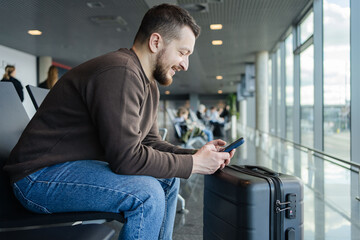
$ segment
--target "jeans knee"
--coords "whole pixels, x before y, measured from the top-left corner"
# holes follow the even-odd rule
[[[147,211],[152,214],[158,214],[161,216],[163,216],[165,209],[165,194],[164,190],[159,182],[155,178],[146,183],[146,189],[144,186],[144,189],[146,196],[143,203],[146,210],[144,211]]]

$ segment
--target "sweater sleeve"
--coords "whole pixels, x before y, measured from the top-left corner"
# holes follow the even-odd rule
[[[192,169],[192,156],[187,154],[176,154],[157,150],[150,145],[143,144],[141,137],[142,132],[140,128],[141,116],[140,111],[146,96],[146,89],[144,81],[132,71],[123,67],[112,67],[100,73],[91,81],[86,90],[86,101],[93,122],[98,130],[100,142],[105,152],[105,159],[109,164],[110,168],[117,174],[138,175],[147,175],[159,178],[179,177],[186,178],[190,176]],[[157,137],[153,137],[155,142]]]

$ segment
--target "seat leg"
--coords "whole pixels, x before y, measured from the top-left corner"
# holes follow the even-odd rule
[[[176,212],[178,213],[185,214],[189,213],[189,209],[188,211],[185,207],[185,200],[179,193],[178,195],[178,200],[180,201],[181,205],[181,209]]]

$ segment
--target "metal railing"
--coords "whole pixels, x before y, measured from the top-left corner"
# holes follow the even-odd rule
[[[253,141],[255,137],[255,142],[259,142],[262,137],[264,136],[269,137],[280,140],[283,143],[290,144],[295,148],[306,153],[320,158],[323,159],[323,160],[347,169],[358,174],[359,183],[358,190],[358,196],[355,197],[356,200],[360,201],[360,164],[345,160],[316,149],[304,146],[295,142],[289,140],[257,129],[249,128],[251,127],[246,127],[245,131],[246,133],[250,132],[250,137]],[[244,130],[244,128],[245,127],[239,128]],[[349,166],[348,168],[344,166],[345,165]]]

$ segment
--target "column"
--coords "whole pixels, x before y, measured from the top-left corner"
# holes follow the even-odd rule
[[[263,132],[269,132],[269,115],[268,92],[268,52],[264,51],[265,52],[260,52],[256,54],[256,76],[255,74],[256,82],[256,95],[255,93],[256,99],[256,129],[257,129]]]
[[[240,136],[242,136],[246,137],[247,118],[247,100],[242,100],[239,102],[240,116],[240,129],[239,127],[240,132]],[[241,159],[246,159],[247,157],[247,147],[246,143],[242,149],[241,148],[240,155]]]
[[[360,31],[359,27],[360,15],[360,1],[356,0],[350,0],[350,42],[351,46],[350,51],[350,64],[351,92],[351,157],[351,161],[360,164],[360,150],[359,146],[360,142],[360,126],[359,122],[360,118],[360,96],[357,89],[360,89],[360,70],[359,66],[360,62],[360,47],[359,43],[360,39]],[[356,197],[360,197],[360,180],[358,174],[351,174],[351,193],[352,197],[351,206],[351,216],[352,222],[359,222],[360,216],[360,209],[359,202]],[[354,239],[359,236],[360,232],[356,225],[352,224],[351,229],[351,235]]]
[[[189,97],[190,97],[190,109],[194,112],[196,113],[197,110],[199,105],[200,105],[199,95],[194,93],[191,93]]]
[[[256,70],[255,78],[256,94],[255,92],[256,116],[256,124],[255,129],[261,131],[255,136],[260,139],[256,139],[257,164],[263,165],[266,158],[265,154],[261,146],[267,145],[267,135],[262,133],[269,133],[269,112],[268,89],[268,61],[269,57],[268,52],[265,51],[256,53],[255,66],[255,72]]]
[[[48,56],[42,56],[38,57],[38,84],[41,83],[47,79],[48,70],[49,68],[52,64],[52,57]]]

